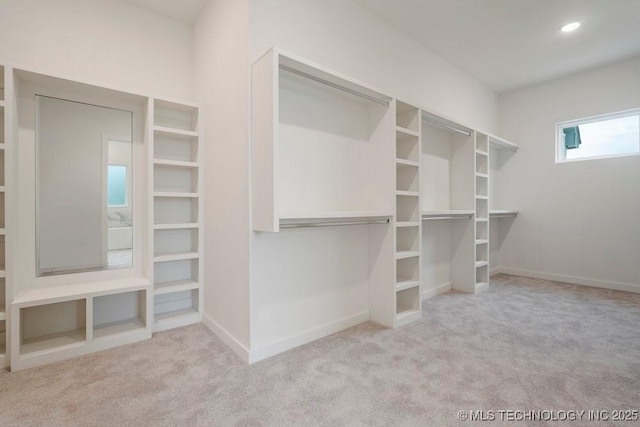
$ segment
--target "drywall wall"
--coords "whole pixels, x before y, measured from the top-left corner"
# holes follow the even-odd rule
[[[491,130],[495,128],[497,99],[493,92],[474,79],[352,1],[338,0],[315,1],[309,0],[252,0],[250,10],[250,53],[252,62],[274,46],[364,82],[387,94],[481,128]],[[340,229],[284,231],[278,234],[253,233],[251,264],[251,351],[253,360],[261,358],[323,336],[367,318],[368,306],[367,284],[368,278],[368,259],[357,256],[357,251],[367,251],[369,234],[357,227],[344,227]]]
[[[194,65],[197,100],[202,110],[204,161],[205,238],[204,245],[205,260],[204,321],[212,329],[229,345],[243,357],[248,358],[249,340],[249,210],[249,83],[250,71],[248,53],[248,0],[211,0],[204,10],[194,29]]]
[[[640,156],[624,157],[555,164],[555,124],[564,121],[631,109],[640,108],[640,57],[501,95],[499,99],[499,127],[501,135],[520,144],[521,148],[501,169],[501,179],[510,182],[516,191],[511,191],[512,205],[522,210],[504,238],[499,256],[500,265],[510,271],[614,288],[640,290],[640,225]]]
[[[191,59],[192,28],[187,25],[154,13],[122,0],[0,0],[0,63],[26,67],[71,79],[142,94],[186,100],[192,100],[192,63]]]
[[[493,91],[413,39],[396,29],[351,0],[251,0],[251,58],[252,62],[274,45],[280,48],[364,82],[396,98],[450,117],[472,127],[493,131],[496,124],[497,98]]]

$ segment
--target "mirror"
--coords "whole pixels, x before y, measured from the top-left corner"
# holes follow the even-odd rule
[[[36,101],[36,203],[37,276],[114,269],[131,268],[133,264],[133,220],[132,137],[133,116],[132,112],[38,95]]]

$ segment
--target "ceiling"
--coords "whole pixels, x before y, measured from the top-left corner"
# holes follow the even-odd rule
[[[640,0],[354,0],[364,7],[498,92],[502,92],[552,79],[634,56],[640,55]],[[580,21],[583,25],[575,32],[566,34],[559,31],[561,26],[571,21]]]
[[[195,24],[199,16],[208,0],[125,0],[143,8],[180,21],[187,24],[191,25]]]
[[[499,93],[614,62],[640,54],[640,0],[354,0],[359,4],[476,78]],[[208,0],[126,0],[142,7],[189,24],[194,24]],[[564,34],[558,31],[563,24],[579,20],[583,25],[574,33]]]

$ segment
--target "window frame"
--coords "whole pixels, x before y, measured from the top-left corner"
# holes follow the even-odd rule
[[[623,157],[636,156],[640,155],[640,134],[639,137],[639,147],[638,152],[628,153],[621,153],[606,155],[585,157],[581,158],[571,159],[566,158],[566,150],[563,138],[563,131],[565,128],[594,123],[604,121],[633,116],[640,116],[640,108],[634,109],[600,115],[556,123],[556,144],[555,163],[558,164],[592,160],[605,159]]]

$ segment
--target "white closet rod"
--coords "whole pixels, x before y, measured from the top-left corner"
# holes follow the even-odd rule
[[[328,222],[299,223],[285,224],[281,224],[280,227],[281,229],[290,228],[297,228],[320,227],[338,226],[361,225],[384,224],[389,224],[389,219],[385,219],[383,220],[372,220],[368,221],[362,220],[356,221]]]
[[[433,220],[456,219],[471,219],[473,215],[469,214],[468,215],[464,215],[436,216],[428,216],[422,217],[422,221]]]
[[[323,84],[331,87],[348,93],[379,104],[388,107],[389,103],[346,87],[337,84],[323,79],[319,77],[309,74],[286,65],[280,64],[279,67],[280,69],[300,76]]]
[[[432,119],[426,118],[423,117],[423,120],[437,125],[445,128],[462,134],[467,136],[471,136],[471,133],[442,123]]]

